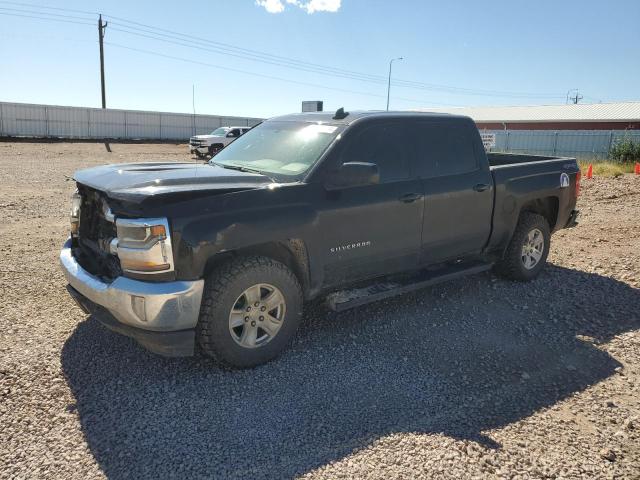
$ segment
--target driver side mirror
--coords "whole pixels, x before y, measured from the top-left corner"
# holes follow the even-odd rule
[[[378,184],[380,180],[379,170],[377,165],[373,163],[363,162],[346,162],[340,166],[338,170],[330,176],[327,187],[331,189]]]

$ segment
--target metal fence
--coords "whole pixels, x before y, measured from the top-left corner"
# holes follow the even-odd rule
[[[496,137],[496,145],[490,151],[501,152],[524,153],[573,157],[586,160],[603,160],[608,158],[611,147],[623,139],[628,138],[640,143],[640,131],[604,130],[583,131],[577,130],[562,130],[558,131],[532,130],[482,130],[483,133],[494,133]]]
[[[220,126],[252,126],[263,120],[258,118],[171,113],[129,110],[88,108],[0,102],[0,137],[21,137],[81,139],[176,140],[184,141],[192,135],[209,133]]]
[[[0,102],[0,137],[21,137],[87,139],[170,140],[184,141],[192,135],[208,133],[221,126],[252,126],[263,120],[258,118],[157,112],[130,110],[75,107]],[[640,131],[597,130],[593,131],[567,130],[552,131],[546,130],[482,130],[482,133],[494,133],[496,142],[491,151],[566,156],[595,160],[607,158],[611,147],[624,138],[640,142]]]

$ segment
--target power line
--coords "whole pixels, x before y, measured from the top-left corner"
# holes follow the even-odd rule
[[[251,55],[258,56],[268,57],[291,63],[303,64],[334,71],[340,71],[344,73],[354,74],[371,78],[377,78],[384,81],[384,77],[367,74],[363,74],[333,67],[328,67],[317,64],[287,58],[280,56],[243,48],[194,36],[156,27],[114,16],[108,15],[103,15],[111,19],[113,23],[119,24],[113,21],[113,19],[129,24],[141,26],[153,31],[146,33],[151,33],[159,35],[157,32],[165,32],[170,33],[172,37],[183,37],[188,38],[222,47],[231,51],[243,52]],[[74,12],[80,12],[98,15],[98,12],[90,12],[60,8],[46,6],[33,4],[24,4],[2,0],[1,3],[20,5]],[[128,25],[122,25],[143,32],[147,31]],[[127,33],[133,33],[128,30]]]
[[[288,65],[273,61],[268,60],[256,59],[251,58],[245,55],[230,53],[191,43],[164,38],[156,35],[149,35],[116,27],[113,27],[112,30],[137,36],[160,41],[193,49],[203,50],[210,52],[244,59],[257,60],[271,65],[288,67],[312,73],[321,73],[333,76],[354,80],[365,81],[373,83],[384,83],[376,80],[360,79],[362,78],[354,77],[344,74],[322,72],[314,69],[302,67],[291,67]]]
[[[333,87],[306,82],[297,81],[285,78],[257,73],[193,60],[175,56],[171,56],[157,52],[130,47],[109,42],[104,42],[104,44],[126,49],[186,62],[198,64],[215,68],[223,69],[240,73],[296,84],[360,95],[369,96],[380,98],[385,97],[381,95],[352,90]],[[93,26],[93,23],[81,22],[75,20],[62,18],[52,18],[40,16],[29,15],[25,15],[14,13],[4,13],[0,11],[0,15],[46,20],[84,25],[89,25]],[[431,101],[400,97],[396,97],[397,100],[422,104],[427,104]],[[441,105],[458,106],[449,104],[439,103]],[[93,43],[89,41],[84,42]]]
[[[161,28],[155,27],[140,23],[109,15],[108,17],[117,21],[113,23],[123,22],[131,25],[122,25],[128,28],[144,32],[176,38],[177,37],[185,37],[181,40],[191,39],[201,43],[205,43],[216,46],[221,49],[250,55],[279,61],[292,64],[303,65],[317,68],[329,71],[345,73],[346,74],[359,76],[367,78],[385,80],[383,76],[369,74],[351,71],[335,67],[331,67],[310,62],[290,58],[282,56],[236,46],[225,43]],[[137,28],[144,27],[144,29]]]
[[[65,8],[59,7],[55,7],[39,4],[9,1],[4,0],[0,0],[0,3],[4,4],[15,5],[23,7],[31,7],[45,9],[70,12],[73,13],[81,13],[91,15],[98,15],[98,12],[91,11],[87,11]]]
[[[145,37],[170,43],[179,41],[182,46],[205,49],[201,44],[208,44],[216,47],[215,53],[237,57],[309,72],[317,73],[373,83],[386,83],[385,77],[331,67],[252,50],[173,31],[155,27],[140,23],[126,20],[119,17],[108,15],[112,22],[125,28],[117,29],[124,33]],[[426,90],[441,91],[454,94],[519,98],[565,98],[558,94],[513,92],[490,90],[481,90],[396,79],[392,84],[402,87]],[[132,25],[138,25],[144,27],[143,29]]]
[[[171,43],[177,41],[182,43],[175,43],[188,48],[196,48],[205,49],[200,45],[186,44],[194,41],[211,45],[218,49],[214,53],[236,57],[304,71],[371,83],[385,83],[385,78],[379,75],[375,75],[322,65],[249,49],[156,27],[115,16],[104,15],[129,30],[118,29],[124,33],[136,35]],[[400,87],[443,92],[456,95],[492,96],[506,98],[564,98],[564,96],[554,94],[517,92],[475,89],[395,79],[392,84]],[[92,15],[97,14],[93,12],[34,4],[27,4],[1,0],[0,3]],[[34,18],[45,19],[40,17],[22,15],[28,18]],[[54,15],[47,12],[42,15]]]
[[[352,94],[382,98],[386,98],[385,95],[369,93],[347,89],[294,80],[281,77],[258,73],[230,67],[210,63],[162,53],[150,50],[142,49],[105,41],[104,44],[115,47],[128,50],[146,54],[193,64],[254,76],[279,81],[306,86],[331,90]],[[400,97],[396,97],[397,99],[409,102],[414,102],[422,104],[431,103],[427,101]]]
[[[386,84],[387,80],[382,77],[371,76],[368,78],[356,72],[352,75],[341,71],[333,72],[327,70],[331,67],[322,67],[323,71],[317,68],[287,64],[281,62],[263,58],[257,55],[231,52],[220,47],[213,49],[200,44],[205,43],[218,43],[204,40],[188,41],[178,37],[139,29],[126,25],[127,29],[114,27],[113,30],[137,36],[195,49],[203,50],[234,57],[258,61],[269,64],[313,73],[317,73],[359,81],[378,84]],[[399,81],[393,80],[392,85],[422,90],[441,91],[454,94],[519,98],[564,98],[564,96],[547,94],[521,94],[514,92],[505,92],[501,93],[497,91],[464,89],[462,88],[431,84],[426,84],[417,82]],[[112,20],[115,25],[123,25]]]
[[[0,15],[4,16],[8,16],[15,17],[36,19],[53,21],[67,23],[82,25],[89,25],[93,26],[93,23],[76,21],[77,20],[72,20],[57,18],[46,17],[31,15],[26,15],[14,13],[7,13],[0,11]]]
[[[128,28],[137,30],[140,32],[151,33],[155,35],[164,35],[156,32],[166,32],[172,35],[168,37],[178,38],[180,40],[185,41],[183,37],[215,45],[227,51],[234,52],[242,52],[249,55],[260,57],[270,58],[294,64],[298,64],[312,66],[335,72],[340,72],[364,77],[374,79],[384,80],[384,77],[350,71],[292,59],[280,56],[243,48],[194,36],[160,28],[129,20],[119,17],[108,15],[104,15],[112,20],[112,22],[117,24],[120,22],[113,22],[114,19],[131,25],[123,25]],[[93,14],[97,15],[97,12],[90,12],[75,10],[32,4],[24,4],[2,0],[0,3],[28,6],[74,12],[79,12]],[[133,26],[132,25],[136,25],[144,27],[151,30],[150,32]],[[136,34],[134,32],[126,31],[126,33]]]
[[[105,41],[103,44],[115,47],[165,58],[215,68],[259,77],[296,84],[321,88],[361,95],[380,97],[384,97],[384,95],[366,93],[353,90],[332,87],[306,82],[299,81],[271,75],[258,73],[240,69],[210,63],[162,53],[150,50],[142,49]]]
[[[81,20],[84,21],[92,21],[93,19],[77,16],[62,14],[52,13],[46,12],[42,12],[35,10],[20,9],[7,7],[0,7],[0,10],[14,12],[29,14],[42,15],[61,18]]]
[[[170,43],[188,48],[209,51],[213,53],[270,64],[276,66],[294,69],[311,73],[317,73],[351,80],[377,84],[381,84],[385,81],[382,76],[369,74],[298,60],[223,43],[152,26],[118,17],[108,15],[109,17],[120,21],[115,24],[126,28],[113,28],[113,30],[154,40]],[[396,79],[392,82],[396,86],[431,91],[438,91],[454,95],[464,95],[491,96],[505,98],[563,98],[563,96],[553,94],[516,92],[492,90],[473,89],[452,86]],[[89,18],[38,11],[4,7],[0,7],[0,15],[87,25],[91,25]],[[29,7],[90,15],[94,16],[95,12],[62,8],[28,3],[29,4],[0,0],[0,4],[18,5],[22,7]],[[207,48],[201,44],[215,45],[215,49]],[[413,99],[397,97],[406,101],[418,101]],[[133,25],[138,25],[145,28],[139,28]]]
[[[238,47],[228,44],[198,37],[152,26],[145,24],[128,20],[118,17],[108,15],[109,18],[121,21],[129,24],[141,26],[147,29],[156,30],[151,32],[127,25],[122,25],[126,27],[148,33],[153,33],[159,35],[155,31],[170,33],[172,37],[179,36],[194,39],[199,42],[203,42],[221,46],[239,51],[249,52],[250,54],[270,57],[283,60],[288,62],[313,66],[327,70],[338,71],[352,75],[363,76],[373,79],[380,80],[386,83],[386,76],[368,74],[321,65],[257,51]],[[432,88],[440,88],[468,92],[478,92],[484,94],[503,94],[517,96],[534,96],[547,97],[554,96],[560,98],[564,98],[559,94],[534,93],[526,93],[486,90],[477,90],[459,87],[403,80],[397,80],[397,82],[405,84],[416,85]]]

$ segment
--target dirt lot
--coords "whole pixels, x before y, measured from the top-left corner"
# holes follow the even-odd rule
[[[250,371],[223,371],[206,359],[166,359],[149,354],[130,340],[108,332],[92,318],[86,318],[68,297],[56,257],[67,233],[69,196],[75,185],[67,178],[78,168],[110,162],[187,158],[185,145],[114,145],[110,154],[99,144],[50,144],[0,143],[0,449],[0,478],[165,478],[169,477],[268,478],[302,477],[311,478],[640,478],[640,179],[629,175],[620,178],[583,180],[581,225],[553,236],[549,266],[538,280],[525,285],[483,274],[337,315],[312,305],[292,348],[277,361]]]

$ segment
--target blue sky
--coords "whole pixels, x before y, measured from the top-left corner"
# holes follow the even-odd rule
[[[415,83],[391,86],[391,108],[406,109],[435,106],[563,104],[567,90],[579,87],[584,102],[640,100],[640,1],[537,1],[323,0],[233,0],[154,1],[34,0],[25,3],[0,1],[0,100],[82,106],[100,106],[100,91],[96,17],[92,12],[102,12],[110,22],[105,36],[107,99],[108,107],[184,112],[192,111],[192,84],[195,88],[196,113],[266,117],[299,110],[301,100],[324,100],[327,111],[344,105],[347,109],[384,109],[386,101],[386,78],[389,58],[403,56],[405,60],[394,63],[393,78]],[[156,28],[198,37],[174,37]],[[81,24],[52,21],[53,17]],[[44,16],[47,20],[25,17]]]

